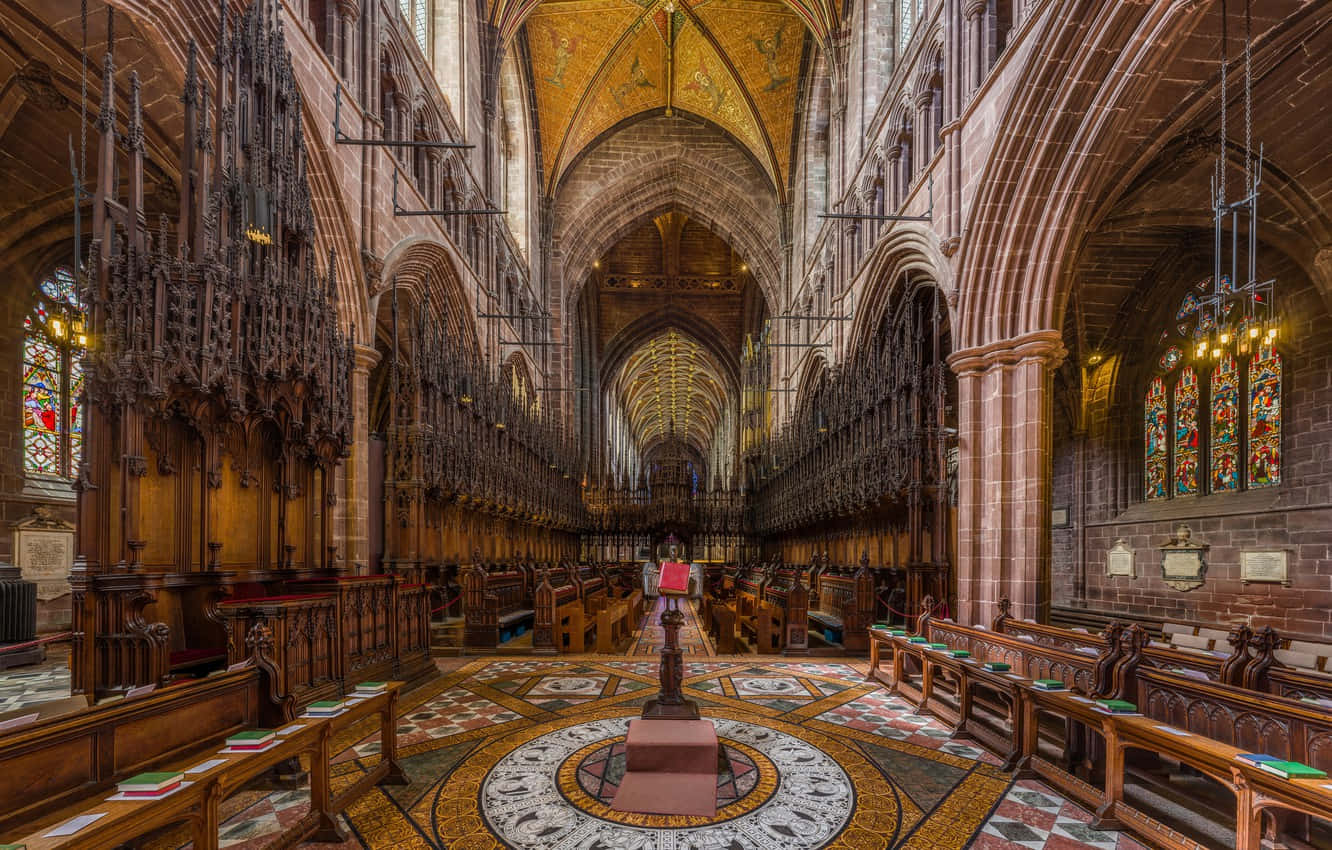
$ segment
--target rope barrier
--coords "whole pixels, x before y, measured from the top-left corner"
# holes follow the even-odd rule
[[[878,600],[892,613],[909,620],[919,616],[919,614],[913,615],[907,614],[894,608],[882,595],[877,595]],[[940,609],[944,607],[947,603],[947,599],[941,599],[931,610],[931,616],[940,613]]]
[[[72,637],[72,632],[66,632],[44,637],[22,643],[7,645],[0,649],[0,653],[17,651],[40,645],[67,640]]]
[[[460,600],[461,596],[460,594],[438,607],[433,609],[430,612],[432,616],[451,607],[452,605]]]

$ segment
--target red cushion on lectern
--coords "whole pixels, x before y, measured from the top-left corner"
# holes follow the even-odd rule
[[[660,591],[683,593],[688,593],[689,568],[688,564],[677,562],[664,562],[661,566],[658,586]]]

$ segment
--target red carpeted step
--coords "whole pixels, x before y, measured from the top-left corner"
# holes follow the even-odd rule
[[[697,774],[711,773],[714,778],[714,792],[718,755],[718,741],[714,725],[708,720],[640,719],[630,720],[626,743],[626,770],[630,772],[649,772]]]
[[[654,814],[716,817],[717,777],[714,754],[713,770],[705,773],[655,772],[627,772],[622,779],[612,805],[614,811]]]

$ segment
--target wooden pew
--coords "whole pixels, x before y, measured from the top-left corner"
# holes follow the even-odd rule
[[[1128,803],[1124,793],[1130,749],[1155,753],[1197,770],[1235,795],[1236,848],[1259,850],[1263,836],[1262,821],[1265,812],[1325,817],[1332,811],[1332,790],[1325,781],[1280,779],[1236,758],[1242,752],[1265,752],[1265,747],[1234,746],[1148,716],[1115,716],[1096,710],[1090,699],[1065,692],[1045,692],[1025,687],[1019,778],[1039,778],[1094,812],[1093,828],[1131,831],[1154,846],[1180,850],[1196,850],[1202,846]],[[1040,753],[1036,731],[1040,715],[1048,715],[1093,729],[1105,743],[1102,780],[1094,785],[1055,764]],[[1317,714],[1297,704],[1258,709],[1269,718],[1326,724],[1327,717],[1300,717]],[[1180,678],[1180,682],[1167,683],[1169,688],[1213,687],[1234,692],[1228,685],[1208,686],[1196,680]]]
[[[612,653],[617,652],[622,643],[630,637],[641,616],[636,616],[635,612],[642,609],[641,591],[636,591],[627,598],[610,600],[597,612],[596,631],[596,648],[598,653]]]
[[[293,708],[340,695],[343,689],[337,597],[326,594],[295,594],[222,603],[220,608],[227,630],[228,656],[236,663],[249,656],[260,642],[265,640],[271,644],[267,649],[276,666],[275,693],[293,700]]]
[[[538,654],[553,654],[563,652],[583,652],[586,635],[586,627],[583,602],[579,596],[578,587],[570,578],[567,570],[559,569],[552,572],[549,568],[542,568],[539,583],[534,596],[535,615],[533,637],[533,651]]]
[[[55,813],[47,809],[37,830],[20,841],[33,850],[114,848],[130,843],[154,831],[183,822],[190,823],[193,846],[205,850],[219,847],[220,803],[280,763],[306,756],[310,766],[310,808],[304,817],[289,826],[271,842],[276,846],[292,846],[307,838],[320,842],[342,842],[347,837],[335,818],[374,784],[406,784],[407,779],[397,760],[396,732],[398,695],[403,683],[390,681],[388,691],[357,702],[336,718],[300,718],[299,727],[279,737],[279,743],[263,752],[213,755],[216,743],[206,748],[209,756],[222,762],[206,771],[188,776],[190,784],[164,797],[155,800],[105,801],[100,793],[92,800]],[[379,717],[381,755],[378,764],[336,796],[332,793],[330,780],[331,740],[334,735],[374,715]],[[103,817],[71,836],[52,838],[43,837],[52,827],[89,811],[105,813]],[[180,772],[198,763],[205,753],[201,752],[157,767]]]
[[[114,701],[40,720],[0,735],[0,800],[0,830],[5,832],[85,796],[101,793],[122,779],[166,761],[212,748],[233,732],[265,722],[282,722],[283,707],[270,704],[266,671],[252,665],[245,669],[161,688],[145,696]]]
[[[1093,657],[1085,635],[1037,643],[1024,624],[1016,635],[935,620],[924,613],[916,626],[928,640],[971,652],[971,658],[956,658],[878,629],[871,629],[871,676],[918,703],[921,713],[933,713],[954,724],[955,736],[976,738],[1020,768],[1020,777],[1038,777],[1096,812],[1096,828],[1131,830],[1154,845],[1182,849],[1197,845],[1123,802],[1129,749],[1158,753],[1196,769],[1233,791],[1240,800],[1237,812],[1237,846],[1257,849],[1263,810],[1286,813],[1267,829],[1270,837],[1290,822],[1299,828],[1305,815],[1327,816],[1326,798],[1308,793],[1314,784],[1279,780],[1233,760],[1236,752],[1262,752],[1332,770],[1332,716],[1317,706],[1209,679],[1202,670],[1157,667],[1160,647],[1149,647],[1149,635],[1137,625],[1112,624],[1101,638],[1100,651]],[[1124,699],[1139,705],[1144,717],[1113,717],[1093,708],[1092,696]],[[984,692],[1007,716],[1000,726],[977,723],[976,696]],[[1063,750],[1055,760],[1041,754],[1040,741],[1048,736],[1052,720],[1062,725]],[[1058,678],[1070,687],[1067,691],[1045,692],[1030,685],[1034,678]],[[1013,667],[1013,673],[993,673],[980,668],[984,660],[1004,661]],[[955,684],[955,701],[942,700],[935,686],[946,678]],[[893,670],[884,672],[879,664],[885,652],[893,654]]]
[[[863,563],[854,575],[838,575],[826,570],[817,575],[817,594],[810,593],[809,621],[823,628],[841,630],[842,646],[847,652],[862,652],[868,649],[868,628],[871,624],[874,608],[873,581],[867,565]]]
[[[464,621],[464,644],[470,650],[491,651],[500,645],[501,631],[515,628],[535,614],[532,595],[526,591],[523,573],[515,569],[488,571],[480,564],[472,564],[463,571],[462,578]]]

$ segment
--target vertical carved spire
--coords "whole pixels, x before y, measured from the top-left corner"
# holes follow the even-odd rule
[[[102,95],[98,119],[98,128],[103,134],[113,133],[115,126],[115,101],[114,84],[115,64],[110,50],[104,55]]]
[[[144,134],[141,110],[141,85],[137,72],[131,72],[130,79],[131,95],[127,131],[127,149],[132,152],[142,152],[144,144]]]

